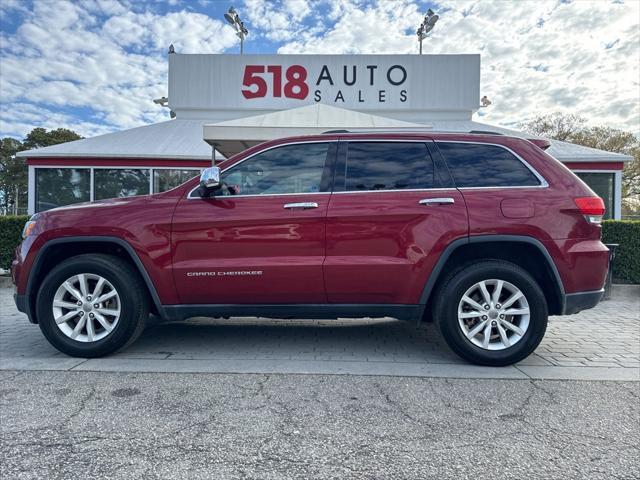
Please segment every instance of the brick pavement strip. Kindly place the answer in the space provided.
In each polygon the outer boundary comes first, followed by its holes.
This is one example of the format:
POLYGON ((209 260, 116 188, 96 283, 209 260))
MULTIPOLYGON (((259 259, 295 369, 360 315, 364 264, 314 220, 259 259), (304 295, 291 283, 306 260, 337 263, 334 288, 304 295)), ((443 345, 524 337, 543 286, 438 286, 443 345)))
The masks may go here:
POLYGON ((0 370, 74 370, 146 372, 285 373, 310 373, 474 378, 540 378, 610 380, 640 380, 640 298, 619 298, 603 302, 595 308, 570 317, 552 317, 544 340, 535 353, 514 367, 497 368, 479 367, 466 364, 448 349, 432 324, 418 330, 412 323, 385 319, 321 321, 287 320, 272 320, 249 318, 218 320, 200 318, 178 323, 161 323, 152 321, 138 341, 128 349, 108 358, 88 360, 68 357, 58 352, 46 342, 37 326, 29 324, 25 315, 18 312, 13 304, 12 289, 0 288, 0 370))

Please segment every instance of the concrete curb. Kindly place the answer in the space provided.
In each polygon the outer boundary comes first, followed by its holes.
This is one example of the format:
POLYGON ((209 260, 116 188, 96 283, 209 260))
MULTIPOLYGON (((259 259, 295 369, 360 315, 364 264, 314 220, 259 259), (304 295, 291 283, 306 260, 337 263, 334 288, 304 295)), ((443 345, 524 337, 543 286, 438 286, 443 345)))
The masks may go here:
POLYGON ((497 368, 477 366, 466 364, 420 364, 411 362, 399 363, 344 361, 298 361, 294 362, 283 360, 221 360, 211 359, 187 360, 135 358, 117 358, 85 359, 64 357, 56 358, 17 358, 0 358, 0 371, 37 371, 41 370, 58 371, 119 372, 134 373, 197 373, 220 374, 301 374, 385 376, 438 378, 536 380, 540 379, 553 380, 610 381, 640 381, 640 368, 608 367, 567 367, 553 366, 519 365, 497 368))
POLYGON ((611 299, 633 299, 640 300, 640 285, 628 284, 613 284, 612 287, 612 292, 611 299))

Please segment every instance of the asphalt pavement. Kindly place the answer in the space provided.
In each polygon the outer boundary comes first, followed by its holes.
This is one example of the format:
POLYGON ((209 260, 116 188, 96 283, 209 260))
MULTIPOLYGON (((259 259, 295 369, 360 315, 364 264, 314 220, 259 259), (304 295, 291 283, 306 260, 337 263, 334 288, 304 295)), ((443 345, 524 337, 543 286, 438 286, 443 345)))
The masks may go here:
POLYGON ((421 378, 379 376, 210 374, 0 371, 0 478, 85 479, 89 478, 216 479, 563 479, 636 479, 640 477, 640 384, 636 382, 421 378))

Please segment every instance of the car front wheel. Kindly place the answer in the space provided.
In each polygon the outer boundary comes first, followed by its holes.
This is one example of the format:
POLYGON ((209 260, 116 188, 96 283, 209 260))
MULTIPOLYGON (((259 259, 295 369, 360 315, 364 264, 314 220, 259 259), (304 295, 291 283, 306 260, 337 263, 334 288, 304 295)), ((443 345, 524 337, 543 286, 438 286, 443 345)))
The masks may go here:
POLYGON ((534 278, 519 266, 505 261, 488 260, 466 265, 449 276, 441 288, 435 303, 434 316, 447 343, 459 356, 471 362, 484 365, 501 366, 513 364, 530 355, 540 343, 546 330, 548 313, 545 296, 534 278))
POLYGON ((125 347, 134 341, 142 331, 149 313, 146 289, 137 272, 126 262, 119 258, 101 254, 86 254, 67 259, 53 269, 46 277, 40 287, 36 302, 38 323, 44 335, 55 348, 68 355, 82 357, 96 357, 103 356, 125 347))

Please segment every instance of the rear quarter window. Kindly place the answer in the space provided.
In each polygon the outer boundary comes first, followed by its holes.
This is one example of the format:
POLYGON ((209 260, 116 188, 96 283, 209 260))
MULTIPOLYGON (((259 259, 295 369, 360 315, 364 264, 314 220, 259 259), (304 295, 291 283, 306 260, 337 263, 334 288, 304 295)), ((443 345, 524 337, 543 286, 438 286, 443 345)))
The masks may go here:
POLYGON ((461 188, 478 187, 527 187, 540 186, 541 182, 529 168, 511 152, 500 146, 492 145, 446 142, 437 142, 437 146, 446 161, 457 187, 461 188))

